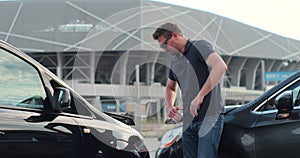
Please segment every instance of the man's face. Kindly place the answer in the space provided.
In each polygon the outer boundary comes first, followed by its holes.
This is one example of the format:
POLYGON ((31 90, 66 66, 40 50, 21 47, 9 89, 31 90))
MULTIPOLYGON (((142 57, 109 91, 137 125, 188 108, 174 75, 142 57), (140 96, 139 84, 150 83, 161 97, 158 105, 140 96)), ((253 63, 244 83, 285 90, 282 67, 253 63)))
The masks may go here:
POLYGON ((164 52, 169 52, 167 53, 175 54, 179 53, 177 49, 174 48, 174 46, 175 46, 173 41, 172 38, 173 36, 168 37, 170 38, 163 37, 165 36, 160 36, 158 39, 158 40, 160 47, 161 48, 162 48, 164 52))

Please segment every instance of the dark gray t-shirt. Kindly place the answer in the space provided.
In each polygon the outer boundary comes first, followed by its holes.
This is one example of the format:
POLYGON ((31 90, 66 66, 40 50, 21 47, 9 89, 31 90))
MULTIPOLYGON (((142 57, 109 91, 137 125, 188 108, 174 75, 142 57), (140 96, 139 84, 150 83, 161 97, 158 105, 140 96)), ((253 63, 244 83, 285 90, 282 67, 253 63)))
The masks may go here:
POLYGON ((219 114, 224 112, 224 101, 222 97, 221 90, 221 85, 219 84, 204 98, 203 103, 198 111, 198 116, 194 118, 191 116, 189 108, 191 102, 195 97, 198 93, 205 82, 210 72, 210 69, 206 63, 206 61, 209 55, 215 52, 212 47, 211 44, 204 40, 196 41, 188 41, 186 45, 184 54, 177 54, 172 57, 170 68, 169 77, 172 80, 177 81, 180 87, 182 95, 182 99, 184 107, 184 122, 189 122, 198 120, 202 120, 206 115, 210 115, 219 114))

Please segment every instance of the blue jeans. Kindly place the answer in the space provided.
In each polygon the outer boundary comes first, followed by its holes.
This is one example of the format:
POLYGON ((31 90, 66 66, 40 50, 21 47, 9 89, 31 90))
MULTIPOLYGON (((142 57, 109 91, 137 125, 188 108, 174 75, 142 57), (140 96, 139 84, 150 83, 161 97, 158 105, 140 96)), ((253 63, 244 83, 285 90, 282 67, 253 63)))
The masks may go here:
POLYGON ((182 139, 183 143, 183 157, 186 158, 217 158, 218 149, 224 123, 224 115, 222 114, 219 116, 215 115, 211 116, 206 116, 203 120, 190 123, 188 127, 183 131, 182 139))

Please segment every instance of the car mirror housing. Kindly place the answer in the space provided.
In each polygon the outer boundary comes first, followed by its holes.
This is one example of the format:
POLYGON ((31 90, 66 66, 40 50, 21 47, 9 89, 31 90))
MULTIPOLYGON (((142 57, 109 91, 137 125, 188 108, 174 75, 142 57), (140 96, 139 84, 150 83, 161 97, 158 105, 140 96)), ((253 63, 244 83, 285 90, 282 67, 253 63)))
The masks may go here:
POLYGON ((300 102, 300 88, 297 95, 297 96, 295 100, 294 108, 296 106, 299 106, 300 102))
POLYGON ((292 110, 293 108, 293 106, 292 91, 290 90, 286 91, 285 91, 278 96, 276 97, 275 101, 275 105, 278 110, 277 114, 276 115, 276 119, 282 119, 289 118, 292 110))
POLYGON ((55 111, 60 112, 65 109, 69 107, 71 103, 71 98, 70 91, 68 89, 61 87, 56 87, 54 91, 53 100, 53 104, 52 109, 55 111))

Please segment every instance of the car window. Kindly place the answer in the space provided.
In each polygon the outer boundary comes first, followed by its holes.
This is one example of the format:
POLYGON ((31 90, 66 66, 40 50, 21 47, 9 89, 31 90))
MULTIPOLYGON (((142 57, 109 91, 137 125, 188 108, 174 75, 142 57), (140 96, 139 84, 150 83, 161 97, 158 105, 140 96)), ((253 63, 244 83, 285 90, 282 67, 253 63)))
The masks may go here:
POLYGON ((37 109, 44 109, 43 103, 46 97, 45 90, 38 72, 33 66, 16 56, 3 49, 0 49, 0 81, 0 104, 5 105, 20 107, 30 108, 37 109))
MULTIPOLYGON (((281 92, 283 92, 288 90, 292 90, 293 100, 294 109, 295 108, 300 108, 299 105, 300 104, 295 104, 296 99, 298 95, 300 88, 300 81, 298 81, 293 84, 289 86, 281 92)), ((269 111, 274 110, 276 109, 275 102, 275 98, 280 94, 282 93, 279 93, 279 94, 275 96, 269 100, 262 106, 261 107, 261 108, 257 110, 260 111, 269 111)))

